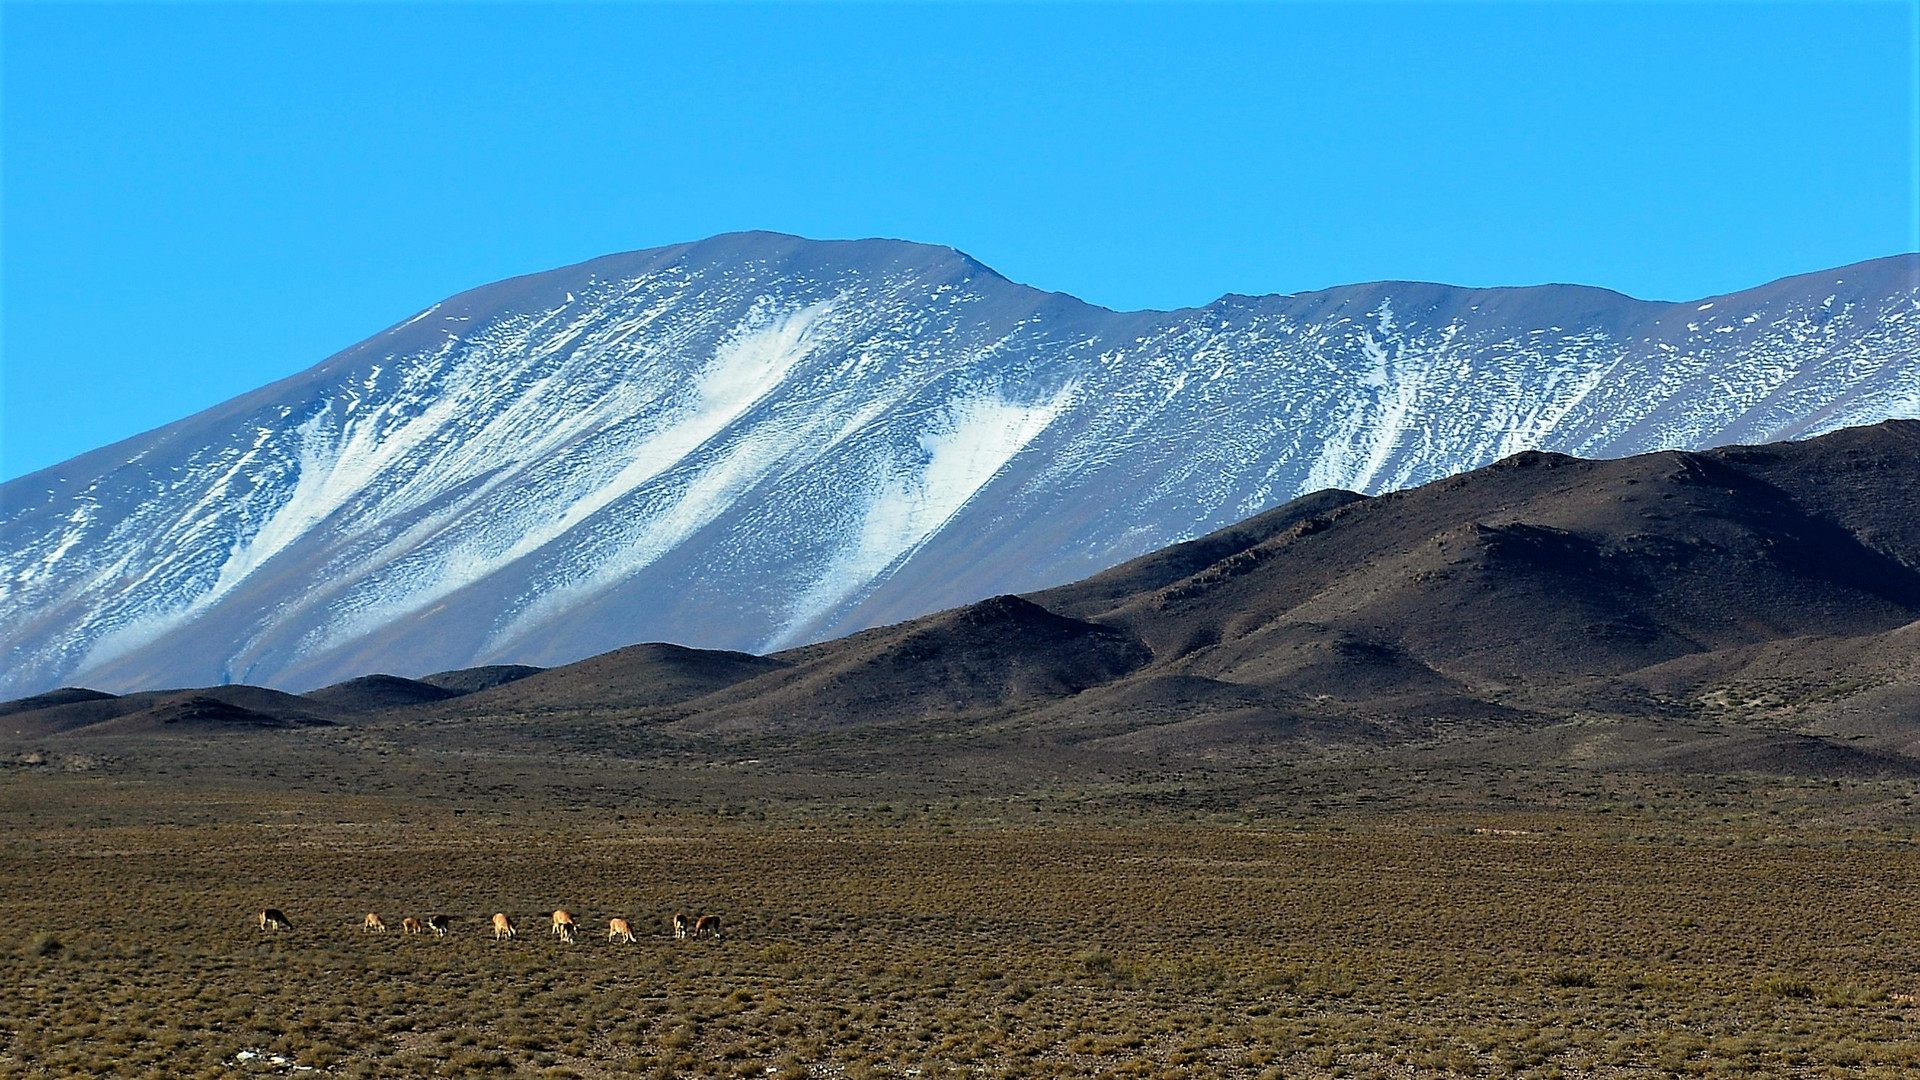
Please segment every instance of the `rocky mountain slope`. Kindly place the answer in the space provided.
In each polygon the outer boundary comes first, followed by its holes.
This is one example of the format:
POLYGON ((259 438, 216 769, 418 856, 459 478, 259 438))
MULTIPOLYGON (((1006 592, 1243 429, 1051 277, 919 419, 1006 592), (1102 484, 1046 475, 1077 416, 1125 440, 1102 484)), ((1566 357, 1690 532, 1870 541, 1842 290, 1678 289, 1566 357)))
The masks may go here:
MULTIPOLYGON (((169 426, 5 484, 0 502, 0 695, 26 695, 76 681, 108 690, 245 681, 299 691, 376 669, 406 675, 479 665, 563 663, 639 639, 765 653, 974 601, 1062 584, 1323 488, 1377 494, 1428 482, 1532 448, 1597 457, 1788 438, 1920 413, 1920 259, 1890 258, 1688 303, 1651 303, 1576 285, 1480 290, 1386 282, 1290 296, 1227 297, 1198 310, 1116 313, 1010 282, 954 250, 892 241, 816 242, 756 232, 611 257, 468 291, 290 378, 169 426)), ((1429 557, 1554 558, 1552 536, 1463 534, 1429 557)), ((1653 657, 1668 631, 1622 628, 1653 657)))
POLYGON ((326 724, 428 724, 443 739, 504 726, 606 753, 645 733, 655 750, 732 740, 782 755, 853 746, 880 764, 959 753, 985 768, 1022 760, 1247 761, 1274 747, 1291 757, 1352 749, 1662 770, 1840 775, 1920 775, 1920 421, 1897 421, 1789 443, 1597 461, 1529 451, 1457 477, 1385 496, 1325 491, 1064 587, 987 601, 766 656, 655 644, 632 646, 556 669, 486 668, 411 680, 371 675, 296 697, 249 686, 114 696, 75 688, 0 706, 0 735, 25 738, 246 730, 326 724))

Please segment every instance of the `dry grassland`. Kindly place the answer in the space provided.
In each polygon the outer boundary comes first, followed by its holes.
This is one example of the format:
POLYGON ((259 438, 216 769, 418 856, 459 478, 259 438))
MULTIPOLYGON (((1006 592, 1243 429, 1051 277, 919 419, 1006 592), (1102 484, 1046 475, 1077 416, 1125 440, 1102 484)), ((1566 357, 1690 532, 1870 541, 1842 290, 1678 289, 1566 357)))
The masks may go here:
POLYGON ((1920 930, 1920 854, 1885 832, 1696 830, 1651 839, 1609 815, 1398 816, 1228 825, 1054 819, 1038 826, 983 820, 925 805, 754 821, 689 810, 554 812, 503 820, 403 801, 285 791, 180 791, 108 778, 14 771, 0 776, 0 924, 13 939, 0 963, 0 1074, 11 1076, 583 1076, 971 1077, 1906 1076, 1920 1069, 1920 930), (723 915, 724 941, 677 942, 667 929, 674 910, 723 915), (399 935, 399 918, 445 912, 455 920, 448 940, 399 935), (574 912, 584 936, 570 947, 547 936, 544 914, 558 906, 574 912), (495 909, 513 914, 525 938, 496 944, 486 924, 495 909), (268 904, 288 912, 292 933, 262 934, 252 916, 268 904), (630 919, 641 940, 616 946, 604 937, 609 917, 630 919), (397 932, 363 933, 369 910, 397 932))

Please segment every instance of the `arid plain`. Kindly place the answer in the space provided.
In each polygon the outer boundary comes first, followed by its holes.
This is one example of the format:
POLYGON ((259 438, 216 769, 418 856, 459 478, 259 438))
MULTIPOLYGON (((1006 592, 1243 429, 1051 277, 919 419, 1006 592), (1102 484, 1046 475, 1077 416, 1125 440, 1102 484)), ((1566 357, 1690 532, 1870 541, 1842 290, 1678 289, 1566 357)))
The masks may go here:
POLYGON ((1920 725, 1919 425, 1907 422, 1786 445, 1594 462, 1532 453, 1398 496, 1322 493, 1068 587, 983 603, 766 657, 645 644, 554 669, 494 668, 353 681, 299 695, 235 686, 132 695, 63 691, 0 707, 0 1072, 23 1076, 1443 1077, 1907 1076, 1920 1069, 1920 725), (674 912, 722 917, 720 940, 675 940, 674 912), (449 937, 398 933, 401 918, 449 915, 449 937), (580 921, 580 942, 555 941, 545 916, 564 907, 580 921), (519 922, 520 939, 493 940, 493 912, 519 922), (291 931, 259 929, 264 907, 285 911, 291 931), (613 917, 638 931, 631 945, 606 939, 613 917))
POLYGON ((0 975, 0 1073, 25 1076, 951 1076, 1352 1077, 1901 1076, 1920 1066, 1920 852, 1912 842, 1914 781, 1603 774, 1458 761, 1449 773, 1372 760, 1125 776, 1071 759, 982 781, 935 769, 909 781, 862 775, 854 759, 793 746, 737 747, 791 761, 607 754, 475 745, 400 729, 302 731, 113 743, 12 764, 0 776, 0 919, 13 939, 0 975), (722 915, 721 941, 675 941, 668 922, 675 910, 722 915), (548 936, 545 913, 564 906, 581 921, 581 941, 567 946, 548 936), (402 916, 451 915, 449 938, 399 934, 402 916), (260 932, 254 913, 268 904, 288 912, 292 932, 260 932), (512 914, 524 937, 495 942, 486 921, 494 910, 512 914), (616 916, 632 922, 638 942, 610 944, 604 928, 616 916), (389 933, 363 932, 365 913, 381 913, 389 933))

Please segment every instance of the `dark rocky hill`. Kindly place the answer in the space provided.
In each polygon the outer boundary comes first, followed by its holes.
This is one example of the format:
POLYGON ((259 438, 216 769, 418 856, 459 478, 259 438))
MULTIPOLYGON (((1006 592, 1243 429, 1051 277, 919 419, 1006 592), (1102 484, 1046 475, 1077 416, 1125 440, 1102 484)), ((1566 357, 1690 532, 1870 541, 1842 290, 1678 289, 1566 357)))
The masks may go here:
POLYGON ((922 731, 1021 731, 1052 746, 1113 755, 1202 754, 1254 749, 1417 746, 1444 734, 1451 753, 1570 755, 1687 769, 1866 774, 1920 770, 1920 421, 1894 421, 1796 442, 1596 461, 1531 451, 1421 488, 1374 497, 1323 491, 1200 539, 1142 557, 1069 586, 988 601, 764 657, 649 643, 494 684, 494 675, 445 673, 429 683, 374 676, 297 697, 246 687, 113 697, 74 689, 0 706, 0 725, 38 734, 178 725, 190 713, 198 727, 420 719, 469 722, 538 715, 550 723, 611 721, 684 737, 830 738, 907 723, 922 731), (247 713, 220 717, 207 701, 247 713))

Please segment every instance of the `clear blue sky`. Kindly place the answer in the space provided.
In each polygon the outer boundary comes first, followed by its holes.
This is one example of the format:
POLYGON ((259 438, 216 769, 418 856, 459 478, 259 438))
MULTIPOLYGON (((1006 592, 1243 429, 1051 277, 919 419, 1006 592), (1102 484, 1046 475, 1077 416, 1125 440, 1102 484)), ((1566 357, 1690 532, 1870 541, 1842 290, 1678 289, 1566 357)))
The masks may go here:
POLYGON ((1842 4, 1027 6, 214 6, 7 4, 4 9, 4 376, 0 476, 12 477, 171 420, 298 370, 462 288, 604 254, 755 227, 822 237, 894 236, 957 246, 1013 278, 1117 308, 1198 305, 1226 292, 1286 292, 1387 277, 1481 285, 1576 281, 1655 298, 1692 298, 1916 247, 1913 4, 1842 4))

